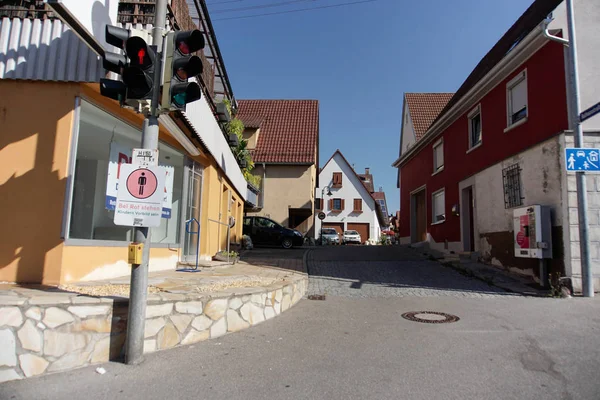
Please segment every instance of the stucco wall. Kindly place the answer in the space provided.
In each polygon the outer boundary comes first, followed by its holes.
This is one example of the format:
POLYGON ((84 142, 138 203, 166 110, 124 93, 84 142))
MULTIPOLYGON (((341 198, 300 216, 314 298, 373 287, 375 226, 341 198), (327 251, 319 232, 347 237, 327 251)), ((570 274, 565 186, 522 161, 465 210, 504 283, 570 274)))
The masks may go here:
MULTIPOLYGON (((248 215, 257 215, 266 216, 283 225, 288 227, 289 211, 290 208, 303 208, 311 210, 311 214, 314 209, 314 190, 316 179, 316 169, 314 165, 274 165, 266 164, 266 176, 263 181, 263 189, 261 195, 264 200, 263 209, 257 212, 248 212, 248 215)), ((252 174, 263 177, 264 170, 262 165, 257 165, 252 174)), ((313 223, 313 217, 308 217, 308 229, 312 229, 313 223)))
MULTIPOLYGON (((380 229, 376 213, 375 202, 360 180, 356 176, 352 168, 337 152, 319 174, 319 182, 321 187, 316 188, 316 196, 321 197, 322 188, 326 186, 330 186, 332 195, 327 197, 326 192, 323 199, 323 211, 327 215, 323 223, 344 223, 345 230, 348 223, 370 223, 370 238, 378 241, 380 234, 380 229), (340 212, 330 210, 328 206, 328 199, 340 198, 345 200, 345 209, 340 212), (332 177, 334 172, 342 172, 342 187, 338 188, 333 187, 332 177), (353 212, 353 199, 360 198, 363 200, 362 209, 362 213, 353 212)), ((317 218, 315 218, 315 229, 316 235, 318 238, 322 222, 317 218)), ((365 242, 367 238, 362 238, 365 242)))
POLYGON ((403 108, 403 114, 401 136, 401 151, 400 156, 404 153, 416 142, 416 138, 413 123, 410 114, 408 106, 405 104, 403 108))

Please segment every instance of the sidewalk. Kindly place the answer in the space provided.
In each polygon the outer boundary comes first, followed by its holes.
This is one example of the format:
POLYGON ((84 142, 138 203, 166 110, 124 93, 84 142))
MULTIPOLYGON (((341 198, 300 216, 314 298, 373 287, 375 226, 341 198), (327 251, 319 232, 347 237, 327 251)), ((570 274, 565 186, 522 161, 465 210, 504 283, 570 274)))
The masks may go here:
MULTIPOLYGON (((30 285, 0 284, 0 382, 71 369, 122 358, 127 322, 129 285, 129 276, 114 279, 65 285, 59 288, 30 285)), ((308 285, 308 277, 303 271, 303 260, 270 259, 266 266, 253 259, 250 263, 242 261, 232 265, 216 262, 207 263, 196 272, 164 271, 150 273, 144 348, 145 353, 193 343, 244 329, 272 318, 294 305, 305 295, 308 285)))

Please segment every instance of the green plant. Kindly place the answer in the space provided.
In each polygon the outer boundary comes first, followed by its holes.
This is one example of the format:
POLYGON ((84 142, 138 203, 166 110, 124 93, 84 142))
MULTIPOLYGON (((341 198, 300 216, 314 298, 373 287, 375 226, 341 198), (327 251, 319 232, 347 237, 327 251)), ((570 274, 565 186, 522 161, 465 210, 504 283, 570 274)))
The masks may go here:
POLYGON ((238 253, 234 251, 230 251, 229 253, 226 251, 220 251, 218 254, 221 256, 225 257, 230 256, 228 257, 234 258, 238 257, 238 253))
POLYGON ((561 276, 560 272, 556 272, 549 274, 548 278, 550 289, 548 296, 560 298, 565 297, 570 297, 570 291, 568 287, 564 282, 565 278, 561 276))

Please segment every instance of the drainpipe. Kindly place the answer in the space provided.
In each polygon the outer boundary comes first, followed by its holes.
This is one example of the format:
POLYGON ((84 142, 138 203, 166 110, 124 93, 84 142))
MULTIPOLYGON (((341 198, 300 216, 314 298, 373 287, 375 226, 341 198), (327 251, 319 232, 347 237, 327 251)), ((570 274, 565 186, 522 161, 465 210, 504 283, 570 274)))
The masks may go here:
MULTIPOLYGON (((576 148, 584 147, 584 139, 581 120, 580 119, 580 97, 576 40, 575 19, 574 15, 573 0, 566 0, 567 16, 567 22, 569 38, 568 40, 551 35, 548 31, 548 25, 551 20, 547 19, 542 23, 543 33, 548 39, 561 43, 569 48, 569 75, 568 83, 570 87, 568 98, 571 108, 571 128, 574 134, 574 144, 576 148)), ((590 258, 590 245, 588 231, 587 202, 587 192, 585 172, 575 172, 576 180, 578 215, 580 242, 580 251, 582 282, 582 291, 584 297, 593 297, 594 293, 593 276, 592 277, 590 258)))
POLYGON ((266 171, 266 164, 264 163, 262 163, 263 171, 262 187, 261 194, 262 194, 260 207, 261 207, 262 210, 264 208, 265 190, 266 171))

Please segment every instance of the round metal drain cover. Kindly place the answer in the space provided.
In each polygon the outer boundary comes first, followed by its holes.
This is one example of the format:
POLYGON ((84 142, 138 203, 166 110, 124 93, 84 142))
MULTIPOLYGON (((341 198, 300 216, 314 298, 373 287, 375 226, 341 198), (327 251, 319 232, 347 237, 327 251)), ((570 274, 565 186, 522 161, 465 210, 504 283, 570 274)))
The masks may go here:
POLYGON ((408 320, 416 322, 427 323, 431 323, 435 324, 456 322, 461 319, 457 316, 445 313, 432 311, 417 311, 413 312, 409 312, 402 314, 402 317, 408 320))

